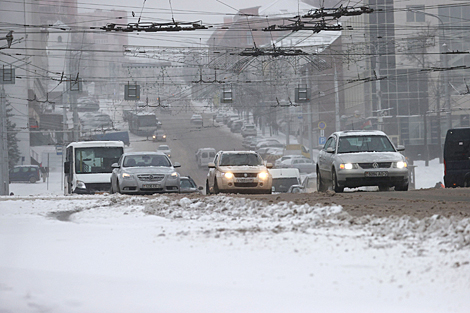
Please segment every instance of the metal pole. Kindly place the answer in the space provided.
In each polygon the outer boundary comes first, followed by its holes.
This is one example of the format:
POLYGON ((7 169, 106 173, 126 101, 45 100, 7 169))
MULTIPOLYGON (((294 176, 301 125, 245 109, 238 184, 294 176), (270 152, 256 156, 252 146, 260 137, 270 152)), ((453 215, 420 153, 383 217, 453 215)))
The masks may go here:
POLYGON ((7 126, 6 101, 3 99, 6 98, 4 87, 2 83, 2 88, 0 94, 0 127, 1 132, 0 139, 0 158, 1 156, 0 165, 0 180, 1 184, 0 189, 0 195, 9 195, 9 182, 8 149, 7 126))

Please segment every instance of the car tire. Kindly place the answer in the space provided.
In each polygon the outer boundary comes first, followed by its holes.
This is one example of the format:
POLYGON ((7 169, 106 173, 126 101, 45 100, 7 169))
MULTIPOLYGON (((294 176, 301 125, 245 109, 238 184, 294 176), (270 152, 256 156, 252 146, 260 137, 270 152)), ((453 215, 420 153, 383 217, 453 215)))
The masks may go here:
POLYGON ((30 177, 29 182, 32 183, 36 183, 37 181, 38 180, 34 177, 30 177))
POLYGON ((219 194, 220 192, 217 184, 217 180, 215 178, 214 182, 214 186, 213 189, 214 193, 213 191, 214 194, 219 194))
POLYGON ((341 187, 338 185, 336 172, 334 168, 332 170, 332 189, 337 193, 342 193, 344 191, 344 187, 341 187))
POLYGON ((389 191, 390 189, 391 188, 387 185, 384 185, 382 184, 378 186, 380 192, 381 191, 389 191))
POLYGON ((323 183, 320 172, 318 170, 317 173, 317 191, 322 192, 328 191, 327 190, 327 186, 323 183))
POLYGON ((120 186, 119 181, 120 180, 116 180, 116 185, 117 189, 116 192, 120 194, 121 194, 120 186))
POLYGON ((395 191, 408 191, 409 185, 407 181, 406 183, 404 183, 400 185, 396 185, 395 187, 395 191))
POLYGON ((210 195, 211 194, 209 184, 207 179, 206 181, 206 195, 210 195))

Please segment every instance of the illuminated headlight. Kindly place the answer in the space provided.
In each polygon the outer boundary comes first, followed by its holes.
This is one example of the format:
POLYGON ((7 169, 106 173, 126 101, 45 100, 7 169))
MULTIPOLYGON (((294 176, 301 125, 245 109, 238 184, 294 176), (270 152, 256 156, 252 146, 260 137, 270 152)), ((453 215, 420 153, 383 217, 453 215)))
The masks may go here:
POLYGON ((152 139, 156 139, 156 136, 155 135, 151 136, 154 138, 152 139))
POLYGON ((350 163, 346 163, 344 164, 340 164, 340 169, 349 170, 354 169, 352 168, 356 169, 358 168, 357 164, 350 163))
POLYGON ((230 172, 225 172, 227 173, 223 173, 223 176, 228 179, 232 179, 234 176, 234 174, 230 172))
POLYGON ((175 178, 179 176, 179 173, 178 172, 174 172, 169 175, 174 178, 175 178))
POLYGON ((268 177, 268 173, 266 172, 260 172, 258 175, 259 178, 263 180, 266 180, 268 177))
POLYGON ((83 181, 77 180, 76 183, 76 187, 82 189, 86 189, 86 185, 85 184, 83 181))
POLYGON ((403 168, 407 168, 407 163, 402 161, 398 161, 400 162, 396 162, 395 167, 400 169, 403 168))
POLYGON ((165 139, 166 137, 166 135, 164 135, 161 137, 165 139))
POLYGON ((133 176, 127 173, 122 173, 122 178, 127 179, 131 179, 132 177, 133 176))

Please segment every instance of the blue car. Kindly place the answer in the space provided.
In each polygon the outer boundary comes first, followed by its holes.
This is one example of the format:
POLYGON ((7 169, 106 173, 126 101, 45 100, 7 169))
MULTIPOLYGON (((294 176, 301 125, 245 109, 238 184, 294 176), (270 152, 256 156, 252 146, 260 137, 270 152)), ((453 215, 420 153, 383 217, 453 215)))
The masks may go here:
POLYGON ((22 182, 26 182, 35 183, 40 180, 41 174, 40 167, 36 165, 18 165, 20 166, 16 166, 11 170, 9 172, 9 181, 11 182, 15 181, 22 182))

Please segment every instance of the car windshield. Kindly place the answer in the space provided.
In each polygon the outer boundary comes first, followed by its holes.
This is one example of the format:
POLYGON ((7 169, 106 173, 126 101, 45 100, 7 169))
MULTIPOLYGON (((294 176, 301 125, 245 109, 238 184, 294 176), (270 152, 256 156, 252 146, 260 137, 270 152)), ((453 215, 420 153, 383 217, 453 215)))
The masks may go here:
POLYGON ((196 188, 195 184, 190 180, 188 179, 181 179, 180 182, 180 187, 183 188, 196 188))
POLYGON ((273 178, 272 181, 272 187, 273 185, 275 191, 278 192, 287 192, 292 185, 295 185, 300 183, 296 177, 282 177, 280 178, 273 178))
POLYGON ((124 158, 123 165, 125 167, 141 167, 158 166, 169 167, 172 165, 171 164, 166 156, 162 155, 130 155, 132 156, 127 156, 124 158))
POLYGON ((345 153, 368 152, 396 152, 392 144, 386 136, 376 135, 371 136, 353 136, 341 137, 339 140, 338 149, 338 153, 345 153))
POLYGON ((221 158, 220 165, 221 166, 244 166, 242 165, 251 166, 256 166, 263 165, 262 159, 259 155, 252 153, 248 153, 244 154, 240 153, 236 153, 232 154, 223 154, 221 158))

